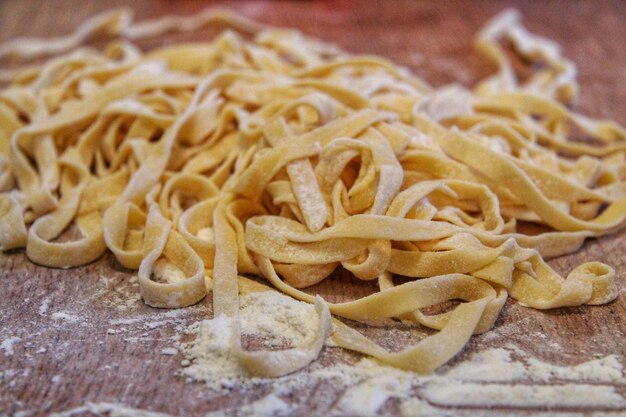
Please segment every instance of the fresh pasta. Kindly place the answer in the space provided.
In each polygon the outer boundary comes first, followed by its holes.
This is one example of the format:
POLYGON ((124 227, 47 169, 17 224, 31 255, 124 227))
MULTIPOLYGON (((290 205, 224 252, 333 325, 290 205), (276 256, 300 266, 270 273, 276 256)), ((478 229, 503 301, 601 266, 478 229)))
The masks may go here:
POLYGON ((316 305, 319 331, 304 345, 276 351, 248 351, 242 347, 237 330, 230 346, 243 367, 253 375, 278 376, 298 370, 316 358, 328 336, 339 346, 371 356, 391 365, 422 373, 430 372, 457 355, 472 335, 490 330, 509 296, 534 309, 608 303, 617 297, 614 269, 600 262, 583 263, 563 279, 543 259, 577 251, 586 239, 620 231, 626 220, 626 131, 615 122, 589 119, 568 107, 578 91, 574 63, 562 57, 557 44, 527 32, 515 11, 501 13, 476 36, 478 50, 499 70, 470 90, 456 84, 435 89, 405 70, 379 57, 352 55, 293 30, 267 27, 222 10, 210 9, 197 15, 134 23, 128 10, 115 10, 87 20, 73 35, 52 39, 17 39, 0 46, 0 58, 27 62, 51 55, 47 61, 0 73, 8 84, 0 93, 0 249, 24 248, 30 261, 49 267, 68 268, 92 262, 109 249, 123 266, 137 271, 142 299, 151 307, 184 308, 212 295, 214 316, 224 315, 237 323, 239 294, 260 288, 245 276, 263 276, 276 290, 316 305), (389 352, 337 318, 360 320, 395 318, 420 324, 439 331, 400 352, 389 352), (378 284, 379 292, 350 302, 328 303, 304 289, 332 277, 338 267, 378 284), (169 46, 144 53, 130 42, 172 30, 193 30, 216 23, 229 27, 212 41, 169 46), (542 66, 521 83, 507 57, 505 43, 524 59, 542 66), (114 39, 102 52, 82 45, 96 34, 114 39), (424 309, 452 300, 460 301, 453 309, 439 314, 425 314, 424 309), (545 232, 525 235, 523 223, 538 224, 545 232))

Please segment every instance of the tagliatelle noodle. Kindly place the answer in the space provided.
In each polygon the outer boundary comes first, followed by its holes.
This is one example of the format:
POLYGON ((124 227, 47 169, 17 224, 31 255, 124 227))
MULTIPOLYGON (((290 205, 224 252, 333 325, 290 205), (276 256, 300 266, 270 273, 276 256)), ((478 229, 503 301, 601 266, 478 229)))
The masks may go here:
POLYGON ((251 375, 278 376, 298 370, 316 358, 329 334, 337 345, 416 372, 430 372, 457 354, 473 334, 489 331, 508 297, 537 309, 607 303, 617 296, 614 269, 597 261, 582 264, 563 279, 543 259, 577 251, 586 238, 620 231, 626 222, 625 131, 618 124, 577 115, 567 107, 578 91, 574 63, 562 57, 556 44, 525 31, 515 11, 504 11, 477 35, 477 48, 500 69, 472 90, 456 85, 436 89, 379 57, 351 55, 292 30, 269 28, 222 10, 209 9, 193 17, 170 17, 134 24, 128 10, 115 10, 87 20, 73 35, 52 39, 17 39, 0 46, 0 59, 15 57, 24 61, 54 55, 48 62, 0 74, 12 83, 0 92, 0 243, 2 250, 24 248, 31 261, 51 267, 73 267, 93 261, 109 249, 123 266, 138 270, 141 297, 152 307, 173 308, 195 304, 212 291, 214 315, 227 317, 233 327, 232 352, 251 375), (238 293, 269 289, 240 275, 262 275, 279 291, 315 305, 320 328, 305 344, 276 351, 246 351, 240 343, 238 293), (439 331, 402 351, 389 352, 331 315, 354 320, 397 318, 418 323, 439 331), (340 266, 362 280, 376 280, 381 291, 359 299, 333 304, 302 290, 332 276, 340 266), (144 53, 128 41, 169 32, 193 30, 216 23, 231 27, 211 42, 176 45, 144 53), (543 65, 525 82, 520 84, 502 45, 504 40, 525 60, 543 65), (118 39, 101 52, 81 46, 96 35, 118 39), (422 309, 454 300, 461 302, 449 311, 432 315, 422 309), (531 222, 546 228, 544 233, 525 235, 519 222, 531 222), (575 131, 587 135, 593 142, 572 141, 575 131), (405 277, 398 285, 393 276, 405 277))

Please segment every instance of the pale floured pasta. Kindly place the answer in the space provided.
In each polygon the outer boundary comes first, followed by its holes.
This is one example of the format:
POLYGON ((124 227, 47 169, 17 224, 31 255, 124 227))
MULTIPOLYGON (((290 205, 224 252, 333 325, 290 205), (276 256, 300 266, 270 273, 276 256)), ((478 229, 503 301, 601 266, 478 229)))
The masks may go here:
POLYGON ((151 306, 172 308, 193 305, 212 291, 215 316, 225 316, 237 327, 239 293, 255 289, 243 274, 263 276, 279 291, 315 304, 320 326, 314 339, 282 351, 245 351, 235 330, 231 349, 251 375, 276 376, 295 371, 316 358, 329 334, 337 345, 372 356, 400 368, 428 373, 458 353, 473 334, 490 330, 508 296, 537 309, 606 303, 617 297, 614 269, 599 262, 584 263, 562 279, 542 259, 576 251, 586 238, 616 232, 626 220, 625 131, 617 124, 577 115, 566 106, 577 93, 574 64, 562 57, 556 44, 526 32, 515 12, 503 12, 478 35, 477 46, 500 70, 471 90, 456 85, 436 89, 379 57, 351 55, 291 30, 268 28, 225 12, 210 10, 195 16, 133 24, 129 12, 116 10, 91 19, 70 36, 50 40, 19 39, 0 46, 0 58, 15 56, 26 60, 54 54, 48 62, 2 75, 13 82, 0 92, 0 245, 3 250, 22 248, 33 262, 52 267, 72 267, 91 262, 110 249, 123 266, 138 270, 142 298, 151 306), (391 353, 330 315, 355 320, 402 318, 440 331, 405 350, 391 353), (350 302, 331 304, 302 290, 332 276, 338 267, 363 280, 377 280, 380 292, 350 302), (172 30, 192 30, 214 22, 232 27, 210 42, 170 46, 144 54, 128 41, 172 30), (516 53, 541 67, 524 83, 519 82, 502 46, 506 41, 516 53), (103 52, 81 47, 81 43, 97 34, 120 38, 103 52), (451 300, 461 301, 453 310, 429 316, 421 310, 451 300), (525 236, 518 227, 521 220, 546 227, 546 233, 525 236), (69 229, 80 233, 77 239, 56 239, 69 229), (581 133, 592 140, 571 140, 581 133), (393 276, 404 276, 402 285, 393 276))

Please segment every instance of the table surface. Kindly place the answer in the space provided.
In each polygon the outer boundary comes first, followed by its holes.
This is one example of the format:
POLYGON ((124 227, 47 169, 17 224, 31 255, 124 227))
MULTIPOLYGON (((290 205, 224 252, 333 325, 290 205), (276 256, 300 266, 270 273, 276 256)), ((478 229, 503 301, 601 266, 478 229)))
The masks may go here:
MULTIPOLYGON (((202 303, 176 315, 147 307, 140 303, 132 271, 124 270, 109 253, 90 265, 70 270, 54 270, 32 265, 20 251, 0 256, 0 343, 0 415, 37 416, 74 409, 88 402, 110 402, 174 415, 199 416, 215 410, 234 416, 237 405, 246 404, 267 394, 267 387, 234 390, 228 394, 210 393, 202 383, 188 383, 180 373, 181 355, 161 355, 161 349, 171 347, 172 336, 190 323, 210 316, 210 306, 202 303), (117 323, 138 324, 120 328, 117 323)), ((570 1, 536 2, 514 1, 451 1, 447 2, 381 1, 335 1, 221 2, 247 16, 269 24, 298 28, 307 34, 333 42, 351 52, 383 55, 408 68, 435 86, 455 82, 470 86, 491 71, 471 48, 471 37, 490 17, 507 6, 519 8, 529 29, 561 43, 565 55, 577 62, 582 93, 576 107, 588 115, 613 119, 626 125, 626 3, 622 1, 570 1)), ((487 346, 498 347, 510 342, 543 360, 568 366, 599 356, 615 354, 623 361, 626 354, 626 297, 623 290, 617 300, 606 306, 559 309, 543 312, 527 309, 509 300, 497 322, 495 330, 509 328, 494 338, 472 339, 461 355, 461 359, 487 346)), ((124 2, 91 0, 87 1, 3 0, 0 4, 0 42, 16 36, 49 36, 66 34, 88 16, 124 2)), ((625 232, 587 242, 580 252, 549 261, 558 272, 566 273, 582 261, 599 260, 616 267, 621 287, 625 271, 626 236, 625 232)), ((330 386, 318 386, 294 393, 299 405, 291 410, 293 415, 326 415, 334 410, 343 393, 330 386)), ((168 14, 191 14, 209 5, 206 1, 131 1, 137 20, 168 14)), ((331 302, 367 290, 343 275, 318 287, 331 302)), ((451 415, 530 415, 539 410, 492 409, 481 407, 440 410, 451 415)), ((327 347, 322 354, 321 361, 350 360, 357 356, 327 347)), ((359 330, 379 340, 386 338, 385 327, 364 324, 359 330)), ((393 333, 410 339, 413 330, 400 326, 393 333)), ((625 397, 626 387, 616 383, 616 392, 625 397)), ((182 39, 181 35, 172 35, 164 39, 170 42, 182 39)), ((148 46, 157 46, 164 38, 148 42, 148 46)), ((390 406, 382 412, 393 415, 395 410, 390 406)), ((571 410, 585 415, 592 409, 571 410)), ((552 412, 568 411, 557 407, 552 412)))

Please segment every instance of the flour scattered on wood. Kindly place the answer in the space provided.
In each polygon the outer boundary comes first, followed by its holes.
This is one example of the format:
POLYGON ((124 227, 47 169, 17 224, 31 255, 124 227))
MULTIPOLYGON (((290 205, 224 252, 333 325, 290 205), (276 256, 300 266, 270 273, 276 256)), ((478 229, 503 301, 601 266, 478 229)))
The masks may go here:
POLYGON ((94 292, 94 297, 103 301, 106 306, 111 307, 120 312, 126 312, 134 309, 141 304, 141 298, 139 292, 138 276, 133 276, 129 279, 125 276, 121 278, 109 277, 101 275, 99 280, 100 288, 94 292))
POLYGON ((241 334, 260 337, 265 347, 282 347, 298 345, 304 343, 319 327, 317 315, 313 305, 298 301, 274 291, 267 291, 248 294, 241 297, 240 305, 241 325, 241 334))
POLYGON ((45 316, 48 310, 51 300, 48 298, 44 300, 40 306, 38 311, 40 316, 45 316))
POLYGON ((14 346, 22 339, 18 337, 11 337, 4 340, 0 343, 0 349, 4 350, 4 354, 7 356, 12 356, 14 353, 14 346))
POLYGON ((64 411, 50 414, 50 417, 70 417, 90 415, 114 417, 174 417, 168 414, 130 407, 124 405, 104 402, 96 403, 90 403, 64 411))
MULTIPOLYGON (((248 378, 230 353, 233 323, 223 316, 211 320, 205 320, 188 327, 187 332, 196 335, 195 341, 187 344, 178 343, 185 356, 185 368, 181 371, 190 380, 204 381, 211 390, 226 391, 236 385, 244 389, 260 385, 271 386, 271 394, 256 401, 238 415, 271 414, 288 414, 296 405, 293 400, 304 387, 313 387, 326 384, 340 394, 334 408, 339 415, 374 416, 393 403, 397 414, 408 415, 441 416, 443 407, 453 406, 463 408, 475 406, 532 409, 550 407, 565 410, 580 407, 620 410, 626 408, 626 400, 614 387, 626 385, 623 366, 615 354, 570 366, 561 366, 544 362, 530 355, 515 345, 489 349, 474 354, 465 360, 441 367, 435 374, 423 376, 386 366, 373 359, 365 358, 355 364, 339 363, 329 366, 314 363, 303 371, 275 379, 248 378)), ((243 295, 241 299, 240 322, 242 338, 251 337, 264 347, 284 348, 300 344, 315 331, 318 318, 312 306, 292 299, 275 291, 267 291, 243 295)))
MULTIPOLYGON (((252 336, 264 347, 291 347, 301 344, 315 333, 319 318, 312 305, 298 301, 274 291, 266 291, 243 295, 240 300, 240 330, 243 337, 252 336)), ((245 373, 231 353, 231 345, 234 335, 233 322, 228 318, 221 316, 211 320, 205 320, 189 327, 188 332, 198 334, 195 343, 180 346, 186 351, 190 364, 183 372, 191 379, 215 382, 219 386, 225 387, 244 382, 245 373)), ((255 378, 246 378, 246 381, 255 381, 255 378)))
POLYGON ((295 407, 289 402, 274 393, 271 393, 254 401, 224 410, 219 410, 205 414, 205 417, 222 417, 225 415, 232 415, 238 417, 274 416, 290 416, 295 407))
POLYGON ((186 351, 190 365, 184 369, 184 374, 194 380, 203 380, 210 384, 214 384, 213 388, 232 386, 244 373, 235 359, 230 355, 231 347, 230 339, 233 333, 233 322, 224 316, 220 316, 212 320, 206 320, 190 326, 189 333, 198 333, 195 342, 186 347, 186 351))
POLYGON ((57 312, 52 314, 52 316, 51 316, 53 320, 59 320, 63 321, 67 323, 78 323, 80 320, 80 318, 74 315, 64 312, 57 312))
MULTIPOLYGON (((367 416, 388 415, 438 417, 449 415, 449 408, 477 411, 471 407, 513 409, 551 409, 562 411, 561 417, 579 408, 602 409, 609 415, 626 408, 626 400, 623 395, 626 382, 621 358, 615 355, 603 356, 572 366, 561 366, 544 362, 530 355, 514 343, 520 343, 519 332, 525 323, 506 324, 485 335, 476 337, 476 343, 500 346, 478 352, 445 366, 432 375, 421 376, 386 366, 375 360, 366 358, 353 363, 356 357, 328 354, 333 345, 330 339, 326 343, 327 354, 302 371, 276 379, 250 378, 231 354, 231 341, 234 333, 233 323, 223 316, 212 320, 197 320, 211 316, 210 307, 202 303, 186 309, 172 310, 150 310, 139 302, 136 278, 124 279, 100 277, 98 301, 113 309, 106 328, 100 330, 100 344, 107 338, 121 336, 129 343, 153 343, 157 339, 167 344, 155 352, 174 358, 180 353, 180 372, 189 382, 202 381, 214 394, 222 395, 235 388, 246 400, 206 416, 229 414, 240 416, 297 414, 308 407, 307 393, 323 391, 324 400, 316 394, 316 404, 327 400, 328 404, 319 406, 330 416, 367 416)), ((240 299, 240 332, 243 346, 249 349, 282 349, 302 344, 315 333, 319 318, 312 305, 295 300, 276 291, 267 291, 242 295, 240 299)), ((46 332, 66 331, 74 326, 89 326, 89 311, 82 300, 62 311, 52 312, 54 298, 46 298, 35 308, 46 332)), ((31 352, 48 355, 63 361, 69 348, 64 345, 50 349, 27 341, 18 329, 5 329, 0 348, 6 356, 31 352)), ((69 417, 88 414, 113 416, 140 415, 150 417, 162 417, 167 415, 111 403, 89 403, 56 416, 69 417)), ((552 342, 542 333, 531 333, 523 336, 534 343, 533 352, 563 352, 567 348, 552 342)), ((0 381, 12 389, 19 377, 21 381, 29 377, 13 371, 0 372, 0 381)), ((396 329, 390 332, 401 341, 404 330, 396 329)), ((49 379, 53 385, 63 382, 59 374, 49 379)))

